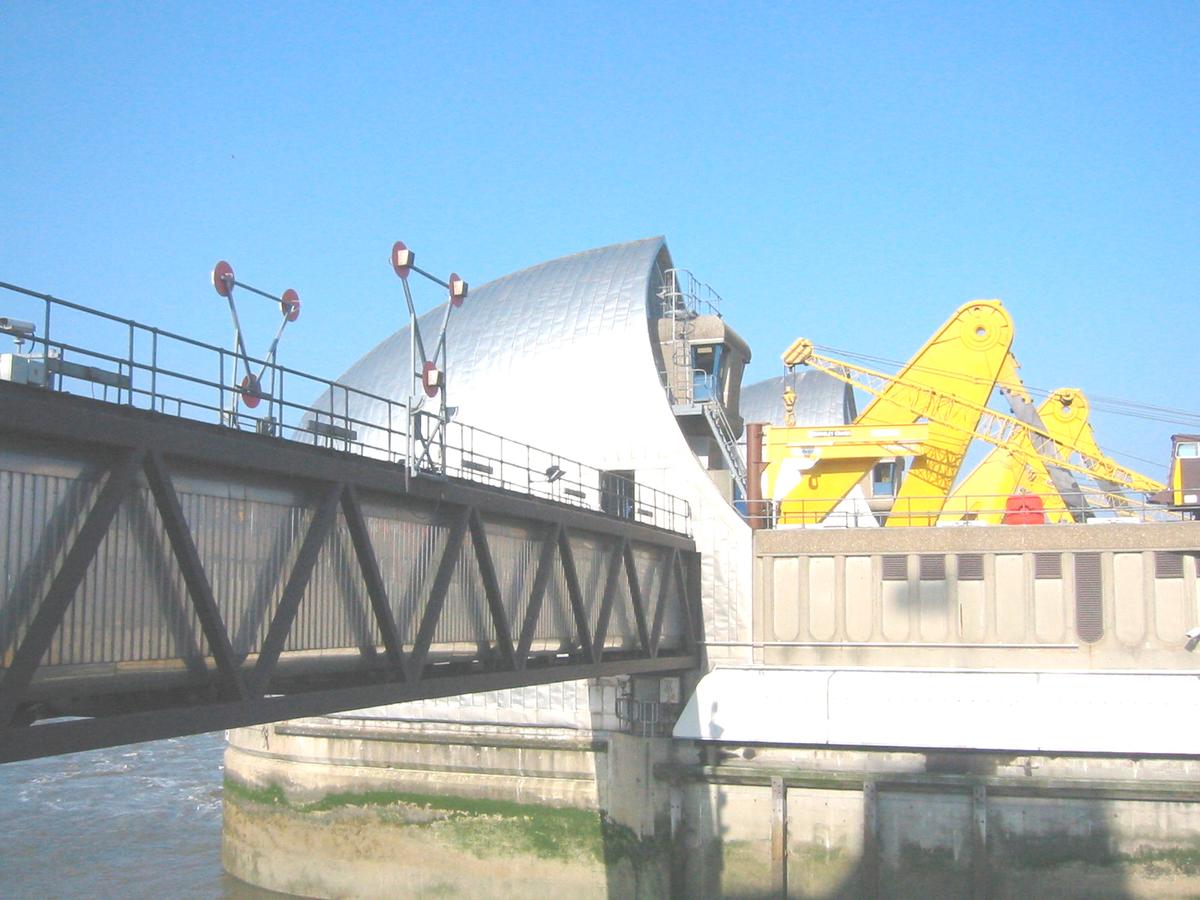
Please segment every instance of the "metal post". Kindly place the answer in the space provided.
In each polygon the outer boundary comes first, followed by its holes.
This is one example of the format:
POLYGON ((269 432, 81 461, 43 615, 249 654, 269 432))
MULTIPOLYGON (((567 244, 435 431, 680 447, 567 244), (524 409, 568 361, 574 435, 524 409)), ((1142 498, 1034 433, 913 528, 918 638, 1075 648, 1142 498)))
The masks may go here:
POLYGON ((218 424, 224 424, 224 417, 225 411, 224 407, 225 379, 224 359, 225 353, 222 347, 218 349, 219 365, 219 391, 218 414, 218 424))
MULTIPOLYGON (((133 406, 134 357, 134 322, 128 321, 128 362, 129 386, 127 390, 128 398, 128 405, 133 406)), ((120 401, 120 388, 118 384, 118 404, 120 401)))
POLYGON ((43 371, 48 373, 48 361, 50 349, 50 332, 51 310, 51 302, 48 296, 44 300, 44 320, 43 343, 43 371))
POLYGON ((158 329, 154 327, 151 331, 152 336, 151 383, 151 391, 150 406, 151 410, 155 410, 157 402, 157 359, 158 329))
POLYGON ((747 514, 751 529, 756 530, 767 527, 766 514, 766 507, 762 500, 762 473, 763 469, 762 450, 763 424, 759 423, 747 423, 745 427, 746 435, 747 491, 746 489, 747 514))
POLYGON ((772 810, 771 831, 771 861, 772 891, 776 897, 787 898, 787 830, 786 786, 782 777, 772 776, 771 781, 772 810))

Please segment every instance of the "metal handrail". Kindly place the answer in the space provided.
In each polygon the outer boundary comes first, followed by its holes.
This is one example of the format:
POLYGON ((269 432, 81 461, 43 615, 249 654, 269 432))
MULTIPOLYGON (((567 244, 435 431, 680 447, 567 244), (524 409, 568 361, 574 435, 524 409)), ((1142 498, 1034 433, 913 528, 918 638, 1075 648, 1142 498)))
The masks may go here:
POLYGON ((664 315, 672 315, 679 312, 695 315, 707 314, 721 317, 720 306, 724 299, 707 283, 700 280, 688 269, 675 267, 664 271, 664 282, 658 293, 662 306, 664 315))
MULTIPOLYGON (((58 369, 69 353, 97 366, 116 366, 116 385, 92 381, 93 398, 176 417, 204 421, 396 463, 406 463, 408 404, 267 360, 246 356, 249 365, 264 367, 263 385, 273 385, 273 391, 262 390, 254 411, 236 406, 244 392, 225 377, 232 350, 2 281, 0 288, 41 302, 41 335, 12 333, 19 344, 29 343, 36 352, 21 354, 33 362, 40 360, 45 386, 62 388, 63 383, 88 384, 89 378, 58 369), (63 331, 62 309, 118 326, 123 333, 120 351, 103 350, 69 339, 51 339, 52 325, 63 331), (386 424, 353 416, 351 398, 369 405, 382 405, 386 424), (199 352, 201 366, 174 367, 162 360, 199 352), (304 403, 287 400, 289 392, 319 399, 304 403), (217 378, 200 374, 206 365, 216 365, 217 378), (96 397, 96 386, 103 386, 102 396, 96 397), (50 315, 58 307, 59 319, 50 315)), ((410 475, 450 476, 604 513, 689 535, 691 507, 687 500, 562 455, 453 420, 447 426, 446 462, 441 472, 423 472, 415 463, 408 466, 410 475), (620 489, 605 491, 606 486, 624 483, 620 489), (612 504, 614 495, 625 503, 612 504)), ((82 332, 95 336, 95 325, 82 332)))
MULTIPOLYGON (((873 510, 872 514, 879 520, 891 520, 917 527, 962 527, 977 526, 1012 527, 1001 524, 1007 509, 1006 503, 1012 495, 973 494, 955 497, 955 506, 935 511, 920 506, 937 498, 916 496, 904 498, 905 508, 901 509, 894 503, 892 508, 873 510), (989 523, 985 518, 999 516, 1001 523, 989 523)), ((764 501, 766 513, 747 519, 762 520, 761 527, 776 527, 783 516, 801 520, 782 527, 852 528, 857 526, 855 513, 834 510, 825 515, 833 498, 799 498, 764 501), (806 521, 823 515, 821 521, 806 521)), ((1182 517, 1130 491, 1120 494, 1125 503, 1119 507, 1091 507, 1082 511, 1087 522, 1093 524, 1179 521, 1182 517)), ((1047 526, 1078 524, 1065 508, 1047 507, 1044 511, 1044 522, 1036 524, 1047 526)), ((891 498, 869 497, 865 500, 885 501, 891 498)), ((867 508, 863 506, 858 509, 865 514, 867 508)))

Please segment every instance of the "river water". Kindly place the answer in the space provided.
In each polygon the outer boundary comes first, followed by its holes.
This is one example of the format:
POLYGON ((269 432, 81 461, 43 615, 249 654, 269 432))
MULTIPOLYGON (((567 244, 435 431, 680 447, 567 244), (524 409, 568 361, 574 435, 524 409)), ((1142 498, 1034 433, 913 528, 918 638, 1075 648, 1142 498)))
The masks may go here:
POLYGON ((224 734, 214 733, 0 765, 0 896, 7 898, 234 898, 254 900, 287 896, 254 888, 223 873, 220 861, 224 734))

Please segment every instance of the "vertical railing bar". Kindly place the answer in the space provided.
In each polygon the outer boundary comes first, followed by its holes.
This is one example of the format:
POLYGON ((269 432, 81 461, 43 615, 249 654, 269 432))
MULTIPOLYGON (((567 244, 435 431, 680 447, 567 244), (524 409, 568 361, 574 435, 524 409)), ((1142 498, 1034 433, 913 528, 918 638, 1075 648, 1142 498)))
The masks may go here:
POLYGON ((152 340, 151 357, 151 386, 150 407, 152 411, 156 408, 157 400, 157 377, 158 367, 157 363, 158 337, 159 332, 157 327, 151 329, 152 340))
POLYGON ((223 348, 218 348, 219 370, 219 391, 218 414, 218 424, 224 424, 225 379, 225 352, 223 348))
MULTIPOLYGON (((129 386, 127 389, 128 405, 133 406, 134 355, 134 349, 135 333, 134 324, 131 319, 128 323, 128 368, 129 386)), ((118 405, 120 402, 120 388, 118 385, 118 405)))

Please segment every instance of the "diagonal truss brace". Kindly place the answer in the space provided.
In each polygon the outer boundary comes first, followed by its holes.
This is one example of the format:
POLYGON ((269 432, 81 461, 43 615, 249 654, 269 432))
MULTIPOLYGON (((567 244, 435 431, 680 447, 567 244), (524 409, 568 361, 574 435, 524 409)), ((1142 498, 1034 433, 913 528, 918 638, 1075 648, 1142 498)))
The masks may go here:
POLYGON ((63 558, 29 627, 0 683, 0 727, 12 724, 14 713, 36 670, 49 647, 70 603, 135 476, 144 456, 142 451, 132 451, 123 455, 112 464, 92 506, 86 516, 74 542, 63 558))
MULTIPOLYGON (((144 476, 211 657, 208 666, 190 667, 203 679, 208 671, 207 689, 182 702, 186 704, 243 703, 247 708, 270 699, 272 683, 318 561, 342 512, 387 661, 374 666, 385 682, 403 682, 409 691, 434 671, 426 664, 468 534, 472 543, 496 637, 494 657, 479 659, 486 671, 524 673, 545 607, 545 597, 558 557, 574 624, 572 665, 600 665, 623 569, 632 602, 640 654, 649 661, 657 657, 667 603, 687 603, 680 550, 669 550, 652 620, 648 614, 629 538, 619 537, 607 561, 603 595, 593 634, 570 536, 562 523, 549 524, 544 532, 528 603, 515 640, 483 517, 473 505, 453 506, 451 526, 422 614, 412 649, 407 654, 373 545, 360 497, 354 485, 339 481, 314 482, 315 507, 257 655, 244 658, 236 652, 163 453, 156 449, 128 450, 112 460, 94 485, 69 545, 60 550, 56 566, 41 579, 46 585, 32 609, 32 619, 0 677, 0 738, 10 726, 27 724, 33 711, 26 708, 35 675, 121 506, 144 476)), ((697 646, 688 624, 688 653, 693 656, 697 646)), ((274 686, 289 691, 291 681, 274 686)))

